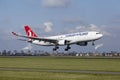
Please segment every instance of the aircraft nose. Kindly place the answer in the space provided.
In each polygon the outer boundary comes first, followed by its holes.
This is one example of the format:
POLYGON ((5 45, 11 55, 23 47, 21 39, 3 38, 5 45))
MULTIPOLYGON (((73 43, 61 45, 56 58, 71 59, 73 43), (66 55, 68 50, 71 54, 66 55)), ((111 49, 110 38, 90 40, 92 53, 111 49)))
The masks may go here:
POLYGON ((100 38, 103 37, 103 34, 100 34, 99 36, 100 38))

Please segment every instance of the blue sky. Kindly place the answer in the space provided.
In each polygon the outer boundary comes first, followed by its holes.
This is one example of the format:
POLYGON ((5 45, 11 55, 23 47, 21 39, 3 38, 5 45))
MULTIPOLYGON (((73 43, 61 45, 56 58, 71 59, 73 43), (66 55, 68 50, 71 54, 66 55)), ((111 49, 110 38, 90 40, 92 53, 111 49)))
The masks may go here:
MULTIPOLYGON (((0 50, 5 50, 3 49, 12 50, 16 50, 14 49, 20 50, 26 47, 27 47, 28 43, 19 41, 13 36, 11 35, 11 31, 15 31, 21 34, 25 34, 24 29, 24 25, 28 25, 40 36, 47 36, 73 32, 91 30, 99 31, 103 33, 105 35, 102 39, 95 42, 97 46, 101 45, 102 46, 97 49, 97 51, 120 51, 120 42, 119 44, 120 38, 120 4, 119 6, 120 0, 0 0, 0 46, 0 50)), ((90 44, 86 47, 82 47, 74 45, 73 45, 71 50, 69 51, 75 51, 79 52, 86 51, 95 51, 95 48, 89 43, 90 44)), ((32 50, 39 50, 52 51, 52 47, 44 47, 40 46, 32 45, 32 50)), ((60 48, 63 48, 58 51, 64 51, 65 46, 60 48)))

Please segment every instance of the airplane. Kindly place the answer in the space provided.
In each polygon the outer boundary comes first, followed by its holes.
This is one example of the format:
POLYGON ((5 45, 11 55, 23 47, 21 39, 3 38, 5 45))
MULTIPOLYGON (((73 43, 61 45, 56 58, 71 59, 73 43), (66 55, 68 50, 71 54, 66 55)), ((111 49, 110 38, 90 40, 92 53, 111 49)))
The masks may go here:
POLYGON ((75 44, 79 45, 80 46, 87 46, 88 44, 88 42, 92 42, 92 45, 94 45, 94 41, 95 41, 103 37, 103 34, 99 33, 101 32, 92 31, 80 32, 67 34, 54 36, 46 37, 38 37, 32 30, 28 25, 24 26, 26 33, 26 35, 21 35, 14 32, 11 33, 14 35, 20 37, 26 38, 29 40, 21 39, 20 40, 26 41, 30 43, 37 44, 35 45, 48 46, 55 46, 53 49, 53 51, 57 51, 55 50, 59 49, 59 46, 63 46, 66 45, 67 47, 66 46, 65 51, 69 51, 67 50, 71 49, 70 45, 75 44))

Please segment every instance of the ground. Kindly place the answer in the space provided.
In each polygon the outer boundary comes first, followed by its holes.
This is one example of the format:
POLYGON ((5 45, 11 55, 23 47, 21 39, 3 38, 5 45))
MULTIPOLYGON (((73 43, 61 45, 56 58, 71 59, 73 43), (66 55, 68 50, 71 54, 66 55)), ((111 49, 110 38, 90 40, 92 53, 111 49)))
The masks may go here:
POLYGON ((86 80, 119 80, 120 78, 120 58, 115 58, 97 57, 84 57, 86 58, 78 57, 0 57, 0 80, 81 80, 79 79, 86 80), (101 72, 103 73, 100 73, 101 72))

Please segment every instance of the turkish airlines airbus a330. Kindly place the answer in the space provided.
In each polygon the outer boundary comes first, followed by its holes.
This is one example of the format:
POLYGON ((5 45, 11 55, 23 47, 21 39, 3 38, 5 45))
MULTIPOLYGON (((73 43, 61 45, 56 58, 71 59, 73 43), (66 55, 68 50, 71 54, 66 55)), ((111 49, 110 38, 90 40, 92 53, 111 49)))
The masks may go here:
MULTIPOLYGON (((12 32, 13 35, 25 38, 28 38, 27 42, 28 41, 30 43, 37 44, 35 45, 48 46, 55 46, 53 49, 53 51, 57 51, 55 50, 59 49, 59 46, 63 46, 66 45, 67 47, 66 46, 65 51, 69 51, 67 50, 71 49, 70 45, 75 44, 82 46, 87 46, 88 42, 92 42, 92 45, 94 45, 94 41, 99 39, 102 38, 103 34, 99 33, 100 32, 92 31, 80 32, 68 34, 54 36, 46 37, 39 37, 33 32, 29 26, 26 26, 24 27, 26 32, 27 36, 21 35, 14 32, 12 32)), ((24 39, 23 41, 25 41, 24 39)))

